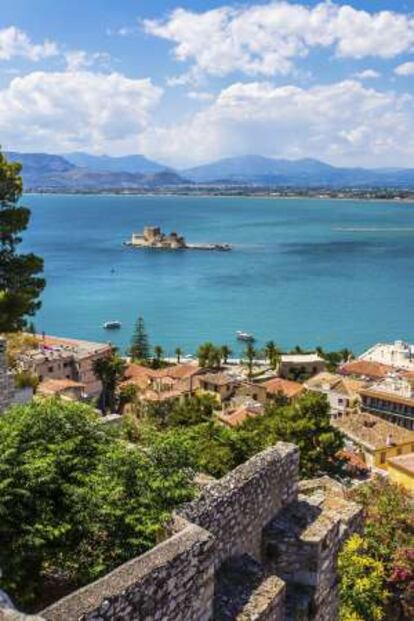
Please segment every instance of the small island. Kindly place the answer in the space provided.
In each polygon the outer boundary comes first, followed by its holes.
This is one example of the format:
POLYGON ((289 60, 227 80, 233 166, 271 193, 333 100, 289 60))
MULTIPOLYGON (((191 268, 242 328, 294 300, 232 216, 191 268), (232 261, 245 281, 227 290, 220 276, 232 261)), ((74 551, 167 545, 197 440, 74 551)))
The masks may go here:
POLYGON ((130 240, 125 241, 124 245, 135 248, 148 248, 174 250, 209 250, 228 251, 232 249, 229 244, 208 243, 202 244, 188 244, 183 236, 173 232, 166 234, 161 231, 160 227, 146 226, 142 233, 133 233, 130 240))

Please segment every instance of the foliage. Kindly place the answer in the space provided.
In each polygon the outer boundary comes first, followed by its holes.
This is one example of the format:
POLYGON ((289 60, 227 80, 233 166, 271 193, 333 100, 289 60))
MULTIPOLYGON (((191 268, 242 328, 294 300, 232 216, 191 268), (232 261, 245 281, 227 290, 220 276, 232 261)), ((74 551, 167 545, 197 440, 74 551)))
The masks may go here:
POLYGON ((253 373, 253 369, 254 361, 257 356, 257 352, 252 344, 253 343, 248 343, 246 348, 244 352, 244 356, 246 360, 245 363, 248 369, 248 376, 251 380, 253 373))
POLYGON ((39 297, 45 286, 45 280, 39 276, 43 270, 43 260, 33 254, 17 254, 17 248, 22 240, 20 233, 27 229, 30 218, 30 210, 18 204, 23 191, 21 173, 21 165, 17 163, 9 163, 0 151, 0 299, 0 332, 15 332, 27 327, 27 317, 34 315, 40 306, 39 297))
POLYGON ((154 357, 152 361, 152 367, 155 369, 159 369, 162 365, 162 359, 164 352, 163 353, 163 348, 158 345, 154 347, 154 357))
POLYGON ((7 352, 8 366, 13 369, 15 369, 17 365, 17 360, 18 356, 30 350, 37 349, 39 348, 39 342, 35 335, 19 332, 14 332, 5 334, 7 345, 7 352))
POLYGON ((354 534, 345 544, 339 556, 338 565, 342 579, 340 586, 341 610, 340 617, 341 621, 381 621, 384 617, 384 604, 388 597, 384 584, 385 571, 383 563, 370 555, 367 544, 360 535, 354 534))
MULTIPOLYGON (((367 601, 380 606, 379 616, 359 616, 354 619, 377 619, 397 617, 410 619, 414 610, 414 506, 412 496, 400 486, 380 477, 358 487, 351 492, 351 498, 362 505, 365 514, 364 527, 363 554, 383 568, 380 585, 368 587, 365 594, 367 601), (387 595, 382 602, 375 599, 379 587, 387 595), (372 588, 371 600, 367 591, 372 588)), ((363 585, 355 577, 355 569, 352 562, 340 566, 343 615, 349 610, 349 602, 354 602, 354 609, 358 610, 358 600, 365 601, 360 592, 363 585)), ((344 616, 346 620, 355 618, 344 616)))
POLYGON ((177 364, 180 364, 183 353, 182 349, 179 347, 178 346, 175 350, 175 352, 177 364))
POLYGON ((273 341, 269 341, 266 345, 264 351, 266 358, 269 362, 270 365, 273 370, 277 369, 280 363, 281 359, 281 352, 277 345, 273 341))
POLYGON ((100 407, 103 412, 115 412, 116 408, 116 392, 118 384, 122 380, 126 367, 126 361, 114 352, 112 352, 111 356, 96 359, 93 364, 93 371, 95 375, 102 383, 102 390, 100 398, 100 407))
POLYGON ((132 337, 131 343, 130 352, 131 357, 135 360, 141 360, 146 361, 150 360, 151 354, 149 342, 148 337, 145 326, 144 319, 141 317, 139 317, 136 324, 134 333, 132 337))
POLYGON ((20 371, 14 375, 14 383, 17 389, 32 388, 35 392, 40 382, 38 375, 29 371, 20 371))
POLYGON ((322 347, 317 347, 316 352, 326 361, 327 365, 327 370, 330 372, 336 372, 338 367, 352 359, 353 355, 352 351, 346 348, 342 349, 338 351, 327 352, 322 349, 322 347))
POLYGON ((220 354, 224 364, 227 364, 229 358, 232 354, 233 353, 231 349, 231 348, 226 345, 222 345, 220 348, 220 354))
POLYGON ((155 542, 160 529, 174 507, 193 497, 193 461, 186 446, 173 437, 161 437, 144 451, 117 438, 114 431, 108 429, 88 406, 56 399, 50 399, 13 408, 0 418, 0 565, 3 571, 2 587, 10 593, 20 605, 32 602, 40 595, 44 579, 58 576, 74 587, 94 579, 123 562, 149 549, 155 542))
POLYGON ((222 355, 221 348, 216 346, 212 342, 207 342, 199 346, 197 350, 197 356, 200 367, 206 367, 214 369, 218 369, 221 365, 222 355))

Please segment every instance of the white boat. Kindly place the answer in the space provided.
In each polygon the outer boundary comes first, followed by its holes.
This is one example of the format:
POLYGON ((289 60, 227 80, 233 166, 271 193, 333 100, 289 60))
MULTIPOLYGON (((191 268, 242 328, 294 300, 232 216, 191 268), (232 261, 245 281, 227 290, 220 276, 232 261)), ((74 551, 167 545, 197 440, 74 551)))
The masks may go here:
POLYGON ((117 329, 121 328, 122 325, 120 321, 108 321, 103 324, 103 328, 106 329, 117 329))
POLYGON ((237 339, 241 341, 253 342, 255 339, 253 335, 247 332, 241 331, 237 331, 236 334, 237 339))

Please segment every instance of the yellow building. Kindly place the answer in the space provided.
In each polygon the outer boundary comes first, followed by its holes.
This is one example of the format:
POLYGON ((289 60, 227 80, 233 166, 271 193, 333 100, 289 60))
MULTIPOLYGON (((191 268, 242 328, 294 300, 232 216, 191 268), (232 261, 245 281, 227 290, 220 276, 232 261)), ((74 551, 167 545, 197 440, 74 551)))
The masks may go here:
POLYGON ((399 456, 388 459, 388 471, 390 480, 403 485, 408 490, 414 493, 414 452, 399 456))
POLYGON ((368 467, 375 468, 388 469, 387 461, 392 458, 414 452, 414 432, 398 426, 383 419, 364 412, 344 414, 333 421, 333 423, 343 434, 359 447, 363 456, 364 460, 368 467))

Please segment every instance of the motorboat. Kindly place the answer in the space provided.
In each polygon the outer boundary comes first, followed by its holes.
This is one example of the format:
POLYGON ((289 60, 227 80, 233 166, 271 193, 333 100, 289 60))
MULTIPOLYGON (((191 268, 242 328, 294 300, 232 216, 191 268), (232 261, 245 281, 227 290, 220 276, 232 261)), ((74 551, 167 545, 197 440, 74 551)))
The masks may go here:
POLYGON ((252 342, 255 340, 255 337, 251 334, 247 332, 241 331, 237 331, 236 334, 237 339, 241 341, 252 342))
POLYGON ((108 321, 103 324, 103 328, 108 330, 119 329, 120 329, 122 325, 120 321, 108 321))

